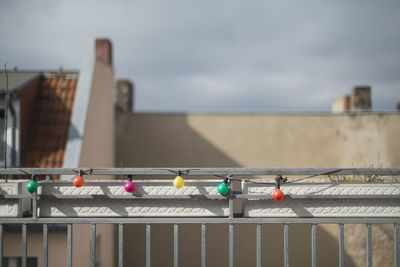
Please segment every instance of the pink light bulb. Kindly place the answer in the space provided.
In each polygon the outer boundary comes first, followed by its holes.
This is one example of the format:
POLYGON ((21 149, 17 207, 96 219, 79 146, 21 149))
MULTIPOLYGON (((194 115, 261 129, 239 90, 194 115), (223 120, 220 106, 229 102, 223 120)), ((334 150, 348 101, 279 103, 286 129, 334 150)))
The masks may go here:
POLYGON ((133 182, 129 180, 130 181, 127 181, 124 185, 125 191, 131 193, 135 191, 135 186, 133 182))

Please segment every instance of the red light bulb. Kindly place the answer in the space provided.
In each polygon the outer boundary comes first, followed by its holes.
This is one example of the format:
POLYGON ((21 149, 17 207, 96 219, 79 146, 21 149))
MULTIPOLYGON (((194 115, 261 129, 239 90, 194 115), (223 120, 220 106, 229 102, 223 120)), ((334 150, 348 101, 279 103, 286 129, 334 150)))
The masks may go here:
POLYGON ((273 194, 273 198, 276 200, 278 200, 278 201, 283 199, 284 197, 284 196, 283 192, 279 189, 278 188, 276 189, 275 190, 273 194))
POLYGON ((73 183, 75 187, 82 187, 84 184, 84 180, 82 176, 80 175, 79 175, 73 179, 73 183))

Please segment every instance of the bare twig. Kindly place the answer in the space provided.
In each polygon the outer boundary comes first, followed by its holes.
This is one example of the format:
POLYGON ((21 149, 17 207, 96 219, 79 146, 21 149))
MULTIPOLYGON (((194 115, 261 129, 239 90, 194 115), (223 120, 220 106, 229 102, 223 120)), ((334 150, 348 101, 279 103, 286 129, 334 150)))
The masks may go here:
MULTIPOLYGON (((7 166, 7 139, 8 113, 8 91, 8 76, 7 67, 7 63, 6 61, 5 65, 6 83, 6 87, 5 106, 5 132, 4 137, 5 135, 4 142, 4 167, 6 170, 7 166)), ((8 181, 7 177, 6 175, 5 179, 6 183, 8 181)))

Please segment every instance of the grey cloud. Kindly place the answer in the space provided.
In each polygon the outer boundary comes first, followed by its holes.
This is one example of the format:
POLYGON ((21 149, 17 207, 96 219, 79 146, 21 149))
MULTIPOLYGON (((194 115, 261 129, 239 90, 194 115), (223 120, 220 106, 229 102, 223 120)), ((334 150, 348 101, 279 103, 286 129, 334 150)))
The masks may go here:
POLYGON ((334 99, 350 92, 351 87, 358 84, 370 84, 373 89, 373 105, 376 110, 394 110, 396 102, 400 100, 400 32, 399 1, 393 1, 296 1, 185 1, 181 0, 163 1, 57 1, 21 2, 7 0, 0 2, 0 31, 2 38, 0 45, 0 62, 7 60, 9 66, 17 65, 21 68, 79 68, 83 54, 92 53, 93 41, 96 37, 111 37, 114 47, 116 76, 134 80, 136 87, 135 104, 139 111, 251 111, 255 112, 272 111, 329 111, 331 103, 334 99))

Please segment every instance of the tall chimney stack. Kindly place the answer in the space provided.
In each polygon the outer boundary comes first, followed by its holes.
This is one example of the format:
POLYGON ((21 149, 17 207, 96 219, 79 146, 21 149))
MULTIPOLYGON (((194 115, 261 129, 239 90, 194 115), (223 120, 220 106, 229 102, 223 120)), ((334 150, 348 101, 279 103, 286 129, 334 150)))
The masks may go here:
POLYGON ((372 107, 371 100, 371 87, 369 86, 357 86, 352 89, 351 97, 350 106, 351 111, 370 111, 372 107))
POLYGON ((96 39, 95 44, 95 52, 96 58, 109 65, 112 65, 112 45, 110 40, 108 39, 96 39))

